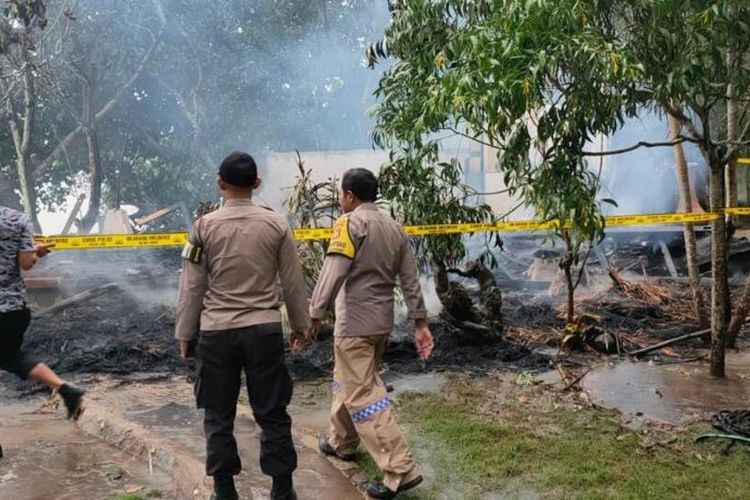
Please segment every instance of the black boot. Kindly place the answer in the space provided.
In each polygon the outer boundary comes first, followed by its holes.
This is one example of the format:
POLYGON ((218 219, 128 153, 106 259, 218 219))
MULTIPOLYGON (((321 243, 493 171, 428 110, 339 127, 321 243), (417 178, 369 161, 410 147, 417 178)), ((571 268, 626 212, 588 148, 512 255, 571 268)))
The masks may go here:
POLYGON ((239 500, 239 496, 234 483, 233 476, 214 476, 214 491, 211 497, 211 500, 239 500))
POLYGON ((320 437, 318 443, 318 447, 320 452, 327 456, 335 457, 343 461, 353 462, 357 460, 357 457, 355 453, 341 453, 334 449, 327 437, 320 437))
POLYGON ((85 390, 79 388, 68 384, 62 384, 58 391, 63 400, 67 410, 67 418, 77 420, 80 416, 82 412, 82 400, 85 390))
POLYGON ((297 500, 296 492, 293 488, 292 475, 282 476, 274 477, 270 496, 271 500, 297 500))
POLYGON ((386 500, 390 500, 396 497, 398 494, 416 487, 423 482, 422 476, 418 476, 414 479, 401 485, 396 492, 391 490, 380 481, 373 481, 368 485, 367 490, 368 495, 372 498, 386 500))

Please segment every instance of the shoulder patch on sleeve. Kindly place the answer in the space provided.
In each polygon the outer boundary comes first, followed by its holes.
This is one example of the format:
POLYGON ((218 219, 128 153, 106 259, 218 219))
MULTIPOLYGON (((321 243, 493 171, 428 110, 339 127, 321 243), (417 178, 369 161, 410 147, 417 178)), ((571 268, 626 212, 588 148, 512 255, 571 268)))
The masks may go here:
POLYGON ((189 242, 184 246, 184 247, 181 255, 183 259, 191 262, 195 264, 201 264, 203 259, 203 247, 195 245, 189 242))
POLYGON ((201 264, 203 260, 204 248, 201 240, 198 234, 198 229, 202 219, 199 217, 195 222, 192 231, 191 231, 187 242, 184 247, 181 254, 182 258, 195 264, 201 264))
POLYGON ((348 216, 341 216, 334 224, 331 238, 328 249, 327 254, 337 254, 342 255, 350 259, 354 258, 356 254, 356 249, 351 236, 349 228, 349 220, 348 216))

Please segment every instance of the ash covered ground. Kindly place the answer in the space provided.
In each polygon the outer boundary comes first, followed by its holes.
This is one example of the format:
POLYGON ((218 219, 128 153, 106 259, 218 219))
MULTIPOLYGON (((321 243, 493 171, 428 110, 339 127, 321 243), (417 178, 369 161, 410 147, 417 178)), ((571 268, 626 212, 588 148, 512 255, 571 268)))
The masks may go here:
MULTIPOLYGON (((26 347, 63 374, 104 373, 126 375, 142 372, 189 372, 178 356, 174 339, 174 306, 166 300, 160 303, 156 298, 175 293, 173 289, 144 301, 137 287, 115 290, 89 301, 69 307, 51 317, 34 320, 27 336, 26 347)), ((391 371, 402 373, 415 373, 423 371, 459 371, 479 374, 497 370, 517 370, 540 371, 553 367, 551 356, 539 352, 540 348, 556 346, 565 321, 556 300, 526 292, 516 292, 505 295, 506 340, 493 345, 466 345, 451 333, 451 327, 438 320, 431 323, 437 344, 433 357, 426 365, 418 361, 407 324, 402 324, 393 335, 385 355, 385 361, 391 371)), ((596 293, 580 300, 579 311, 604 330, 621 335, 625 346, 635 347, 696 330, 697 326, 690 316, 690 297, 682 284, 657 284, 648 284, 648 293, 629 297, 616 290, 596 293)), ((333 349, 330 331, 305 353, 289 355, 289 365, 296 379, 310 379, 330 373, 333 349)), ((700 341, 687 345, 700 348, 700 341)))
MULTIPOLYGON (((179 358, 174 337, 174 310, 180 262, 179 253, 170 249, 137 252, 98 252, 76 254, 73 262, 70 254, 53 255, 41 273, 60 273, 66 269, 76 282, 75 292, 114 283, 115 287, 100 296, 67 307, 52 315, 35 318, 26 336, 26 348, 64 375, 101 373, 123 375, 151 372, 191 373, 179 358)), ((554 352, 565 324, 561 296, 550 297, 546 290, 506 289, 502 275, 497 279, 504 294, 505 340, 493 345, 466 345, 435 313, 432 328, 437 340, 433 358, 424 365, 417 359, 409 325, 402 322, 392 337, 384 361, 391 371, 404 374, 426 371, 458 371, 476 373, 510 370, 542 371, 554 366, 554 352)), ((692 315, 689 287, 682 281, 651 278, 621 289, 611 283, 579 290, 577 313, 584 316, 589 323, 618 336, 625 352, 699 329, 692 315)), ((289 364, 295 379, 309 379, 329 374, 332 366, 332 340, 329 332, 305 353, 289 355, 289 364)), ((682 353, 702 348, 700 339, 674 347, 682 353)), ((517 280, 525 264, 516 258, 516 271, 510 263, 504 267, 517 280)))
MULTIPOLYGON (((174 309, 172 305, 156 304, 148 305, 133 298, 134 288, 127 291, 116 289, 94 299, 68 308, 54 316, 33 321, 26 338, 26 347, 59 372, 66 374, 83 373, 103 373, 126 375, 141 372, 189 372, 178 355, 174 338, 174 309)), ((541 370, 550 367, 548 358, 514 342, 503 342, 493 346, 461 346, 441 321, 432 324, 436 340, 435 356, 424 366, 417 358, 416 351, 405 325, 394 334, 385 355, 385 361, 391 369, 401 373, 414 373, 426 370, 452 370, 484 372, 500 369, 513 369, 541 370)), ((289 366, 296 379, 314 378, 328 373, 332 365, 332 339, 329 331, 305 353, 289 355, 289 366)), ((550 319, 555 315, 550 306, 550 319)))

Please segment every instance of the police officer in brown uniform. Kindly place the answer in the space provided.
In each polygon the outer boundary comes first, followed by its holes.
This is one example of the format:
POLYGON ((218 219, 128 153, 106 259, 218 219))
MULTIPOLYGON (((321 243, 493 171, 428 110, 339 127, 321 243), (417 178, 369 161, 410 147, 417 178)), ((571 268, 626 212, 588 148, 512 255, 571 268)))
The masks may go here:
POLYGON ((242 369, 245 373, 250 403, 256 420, 262 431, 260 461, 262 471, 273 478, 271 499, 296 499, 291 476, 298 462, 291 435, 291 419, 286 410, 292 395, 292 383, 285 361, 278 283, 280 278, 294 339, 303 338, 310 325, 301 269, 292 232, 283 216, 254 205, 251 200, 252 190, 260 186, 255 162, 249 154, 233 152, 221 163, 218 184, 226 201, 223 207, 198 219, 183 253, 183 263, 176 323, 176 335, 183 358, 191 359, 194 344, 198 366, 195 390, 198 407, 205 409, 204 427, 207 443, 206 471, 214 480, 214 500, 238 499, 233 478, 242 468, 233 431, 242 369))
POLYGON ((422 481, 395 417, 387 391, 378 371, 394 319, 394 289, 398 278, 409 312, 409 319, 415 322, 417 352, 425 360, 432 354, 433 338, 426 320, 426 312, 419 282, 416 260, 408 238, 399 224, 387 215, 379 211, 375 204, 378 188, 377 177, 366 169, 351 169, 343 176, 340 197, 342 208, 346 214, 335 223, 333 235, 321 274, 311 300, 310 312, 313 319, 312 336, 316 335, 320 322, 335 298, 334 356, 335 360, 330 430, 328 438, 321 438, 319 446, 322 453, 351 461, 360 440, 384 473, 383 481, 374 481, 368 487, 368 494, 375 498, 393 498, 400 492, 416 487, 422 481))

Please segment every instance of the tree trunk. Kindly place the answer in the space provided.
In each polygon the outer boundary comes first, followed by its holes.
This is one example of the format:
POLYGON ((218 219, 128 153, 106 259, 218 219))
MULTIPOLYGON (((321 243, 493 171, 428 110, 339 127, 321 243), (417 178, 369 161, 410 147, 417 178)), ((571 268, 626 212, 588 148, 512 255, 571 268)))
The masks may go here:
POLYGON ((101 159, 96 128, 96 120, 94 112, 93 91, 93 86, 90 80, 84 79, 82 82, 82 100, 84 123, 84 132, 86 137, 88 153, 88 162, 91 179, 90 193, 88 197, 89 203, 87 211, 81 220, 80 229, 80 233, 89 233, 98 219, 101 205, 101 199, 103 175, 101 159))
POLYGON ((735 310, 732 315, 727 334, 727 347, 735 347, 737 338, 747 316, 750 311, 750 274, 746 281, 743 293, 735 310))
MULTIPOLYGON (((711 324, 711 347, 710 374, 715 377, 725 377, 725 349, 727 326, 727 313, 726 302, 728 294, 726 220, 722 215, 712 222, 712 243, 711 247, 712 257, 711 324)), ((711 160, 710 193, 710 205, 711 212, 716 213, 721 211, 725 202, 724 165, 718 161, 712 151, 711 160)))
MULTIPOLYGON (((727 333, 726 342, 728 347, 735 347, 737 338, 750 308, 750 276, 748 276, 742 295, 736 309, 731 316, 731 319, 727 333)), ((727 207, 736 207, 737 205, 736 155, 731 155, 725 168, 726 172, 727 192, 727 207)), ((737 140, 737 125, 736 102, 733 98, 733 89, 729 84, 727 94, 729 98, 727 102, 727 140, 731 142, 737 140)), ((728 232, 728 240, 731 241, 734 225, 734 220, 730 219, 730 229, 728 232)), ((729 245, 727 245, 727 253, 729 249, 729 245)))
POLYGON ((36 198, 32 170, 29 164, 31 139, 35 125, 35 114, 36 96, 33 73, 27 47, 28 41, 24 40, 21 47, 22 75, 21 81, 23 98, 23 121, 20 129, 10 98, 8 102, 9 110, 8 118, 15 149, 17 176, 21 193, 24 211, 31 218, 36 232, 41 232, 41 227, 37 215, 36 198))
POLYGON ((24 211, 33 223, 35 231, 41 232, 40 225, 36 215, 36 199, 33 185, 28 170, 28 156, 18 151, 16 155, 16 166, 23 207, 24 211))
MULTIPOLYGON (((726 197, 725 204, 725 208, 734 207, 737 205, 737 188, 735 158, 737 154, 732 154, 727 158, 724 167, 726 197)), ((727 129, 726 133, 727 141, 731 143, 736 139, 737 131, 737 127, 736 104, 734 100, 734 88, 733 84, 729 83, 726 90, 727 104, 726 112, 727 114, 727 129)), ((725 260, 728 266, 730 255, 731 242, 733 238, 736 225, 736 218, 732 216, 726 217, 725 260)), ((732 312, 731 295, 729 289, 727 276, 726 286, 724 291, 725 297, 724 303, 726 312, 726 323, 730 324, 732 317, 732 312)), ((730 71, 735 62, 734 52, 730 50, 727 56, 727 64, 730 71)), ((731 338, 727 332, 725 339, 728 346, 734 346, 735 339, 731 338)), ((733 148, 729 144, 727 148, 733 148)))
POLYGON ((572 268, 573 260, 566 258, 563 264, 563 269, 566 281, 567 291, 567 300, 566 321, 568 325, 573 324, 575 319, 575 303, 574 299, 575 289, 572 272, 572 268))
MULTIPOLYGON (((736 159, 733 157, 729 159, 725 168, 726 190, 726 208, 736 207, 738 198, 737 193, 736 159)), ((732 98, 733 92, 729 84, 728 96, 730 96, 727 102, 727 141, 731 142, 737 140, 737 124, 736 103, 732 98)))
MULTIPOLYGON (((705 312, 705 301, 700 279, 697 245, 693 223, 686 223, 683 227, 683 233, 686 252, 686 257, 689 279, 693 301, 693 310, 701 330, 709 328, 708 321, 705 312)), ((676 170, 680 191, 681 202, 688 214, 693 211, 692 195, 687 164, 683 144, 675 144, 674 151, 676 166, 676 170)), ((672 138, 676 139, 681 133, 681 123, 670 114, 669 123, 672 138)))
MULTIPOLYGON (((567 298, 566 319, 567 325, 573 324, 575 317, 575 291, 577 284, 574 279, 572 270, 577 253, 577 249, 575 249, 568 229, 561 229, 559 235, 565 245, 567 251, 560 262, 560 266, 563 271, 566 283, 567 298)), ((583 265, 580 271, 583 273, 583 265)))
POLYGON ((89 167, 91 178, 91 184, 89 196, 89 203, 87 211, 81 220, 80 229, 82 233, 89 233, 98 220, 101 206, 101 201, 103 174, 102 170, 100 153, 95 125, 92 124, 85 132, 87 142, 89 167))
MULTIPOLYGON (((121 99, 133 85, 141 76, 147 67, 150 61, 152 56, 159 45, 162 32, 161 29, 127 82, 125 82, 102 108, 92 116, 95 123, 107 116, 119 103, 121 99)), ((51 153, 38 164, 35 167, 33 171, 35 176, 39 177, 45 173, 51 168, 55 161, 62 157, 66 150, 80 135, 85 133, 85 127, 80 124, 72 130, 59 142, 51 153)))
POLYGON ((16 180, 14 177, 7 173, 0 172, 0 205, 12 208, 21 211, 25 210, 14 189, 17 184, 16 180))

